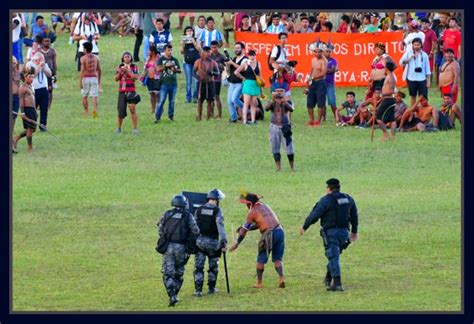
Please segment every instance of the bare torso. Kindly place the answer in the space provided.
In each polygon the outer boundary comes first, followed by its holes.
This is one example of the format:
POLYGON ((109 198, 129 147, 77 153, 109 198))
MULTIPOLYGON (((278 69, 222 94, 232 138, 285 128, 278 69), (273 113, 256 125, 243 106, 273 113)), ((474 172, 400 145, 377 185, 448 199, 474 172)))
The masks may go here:
POLYGON ((313 80, 316 79, 321 79, 325 77, 327 70, 327 60, 323 57, 319 59, 317 57, 313 57, 311 64, 312 66, 311 73, 311 77, 313 80))
POLYGON ((456 81, 455 79, 456 73, 458 73, 459 68, 458 63, 454 61, 450 62, 446 61, 440 68, 439 81, 439 86, 442 87, 448 86, 456 81))
POLYGON ((92 54, 87 54, 82 57, 81 58, 81 64, 84 68, 84 77, 98 77, 98 57, 92 54))
POLYGON ((24 108, 27 107, 35 107, 35 99, 34 90, 32 86, 33 85, 27 85, 29 84, 25 83, 20 87, 19 92, 20 106, 24 108))

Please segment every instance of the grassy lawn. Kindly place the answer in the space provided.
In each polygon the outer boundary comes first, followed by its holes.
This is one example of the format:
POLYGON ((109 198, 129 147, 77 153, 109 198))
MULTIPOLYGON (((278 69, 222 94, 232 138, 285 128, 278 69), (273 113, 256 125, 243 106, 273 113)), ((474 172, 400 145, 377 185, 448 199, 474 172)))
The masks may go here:
MULTIPOLYGON (((142 101, 138 106, 140 135, 132 136, 130 118, 125 119, 123 135, 115 135, 118 84, 113 80, 114 69, 120 62, 121 52, 133 50, 134 37, 104 36, 99 44, 103 73, 103 91, 100 98, 98 119, 84 118, 74 60, 75 46, 68 44, 68 36, 62 35, 57 39, 59 88, 55 90, 48 126, 57 138, 45 133, 36 133, 33 139, 35 151, 28 155, 24 139, 18 144, 19 152, 13 159, 13 311, 169 311, 161 274, 161 256, 153 250, 157 239, 156 223, 174 195, 184 190, 205 192, 218 186, 227 196, 222 202, 229 241, 236 238, 235 230, 244 220, 247 208, 238 202, 240 186, 260 194, 279 216, 287 234, 284 267, 287 278, 287 289, 277 289, 277 275, 270 263, 264 274, 264 288, 258 291, 249 287, 254 283, 257 233, 250 233, 236 252, 227 255, 232 294, 226 294, 222 260, 218 282, 219 294, 198 299, 193 297, 193 257, 187 264, 180 305, 171 311, 457 311, 461 308, 461 131, 459 126, 452 132, 398 134, 395 142, 379 142, 380 131, 376 130, 376 141, 370 143, 370 130, 336 127, 331 115, 322 128, 314 129, 303 126, 307 119, 304 96, 300 88, 293 91, 297 109, 293 115, 296 173, 291 176, 286 158, 282 158, 283 172, 275 173, 268 138, 269 115, 254 128, 228 123, 228 108, 224 102, 224 120, 194 122, 195 105, 184 103, 184 75, 180 76, 174 124, 165 118, 159 125, 154 124, 146 88, 138 85, 142 101), (323 284, 326 262, 318 225, 313 226, 302 238, 298 231, 314 204, 325 192, 325 180, 334 176, 341 180, 342 190, 352 195, 358 204, 360 221, 359 239, 342 254, 343 295, 327 293, 323 284)), ((341 103, 349 89, 355 91, 358 99, 363 97, 364 88, 339 88, 336 102, 341 103)), ((178 20, 175 13, 172 20, 175 54, 181 60, 178 47, 181 32, 174 30, 178 20)), ((440 104, 439 91, 431 88, 430 95, 435 106, 440 104)), ((225 102, 227 89, 223 87, 221 95, 225 102)), ((22 128, 17 121, 16 132, 22 128)))

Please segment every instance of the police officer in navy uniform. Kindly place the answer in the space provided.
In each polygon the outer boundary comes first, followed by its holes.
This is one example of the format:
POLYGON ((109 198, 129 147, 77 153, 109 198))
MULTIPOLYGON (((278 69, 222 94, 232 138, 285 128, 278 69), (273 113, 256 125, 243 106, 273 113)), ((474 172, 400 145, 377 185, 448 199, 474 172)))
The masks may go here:
POLYGON ((328 258, 327 273, 324 281, 328 291, 343 291, 340 266, 339 257, 343 250, 353 241, 357 240, 358 224, 358 214, 356 205, 354 199, 347 194, 340 192, 340 183, 338 179, 332 178, 327 181, 327 195, 321 198, 316 204, 306 219, 304 224, 300 231, 301 236, 310 226, 321 219, 321 229, 320 233, 323 238, 326 258, 328 258), (351 231, 351 235, 349 239, 349 228, 351 231))
POLYGON ((218 273, 218 263, 222 250, 226 250, 227 242, 224 226, 223 210, 219 207, 219 201, 226 196, 218 189, 213 189, 207 193, 207 203, 197 208, 195 212, 195 216, 200 232, 200 234, 196 241, 196 245, 198 249, 195 258, 195 268, 194 273, 195 291, 194 295, 197 297, 202 297, 202 289, 204 281, 204 269, 206 258, 208 258, 209 269, 208 270, 208 293, 212 294, 218 291, 215 287, 218 273))
POLYGON ((177 297, 183 282, 183 276, 185 269, 185 265, 189 258, 186 248, 188 240, 195 238, 199 235, 199 229, 192 214, 188 210, 188 203, 186 197, 182 195, 177 195, 172 199, 171 204, 174 208, 165 212, 158 222, 160 237, 166 235, 169 239, 169 243, 166 251, 163 256, 162 265, 163 280, 169 299, 169 306, 173 306, 179 301, 177 297))

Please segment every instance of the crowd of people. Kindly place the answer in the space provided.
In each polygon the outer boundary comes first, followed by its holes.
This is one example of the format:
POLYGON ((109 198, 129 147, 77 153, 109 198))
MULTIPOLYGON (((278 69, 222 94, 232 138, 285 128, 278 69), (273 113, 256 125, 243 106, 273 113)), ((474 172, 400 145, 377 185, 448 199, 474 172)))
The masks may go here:
POLYGON ((271 113, 271 138, 276 167, 280 170, 279 145, 285 146, 291 166, 294 159, 291 136, 291 112, 295 109, 291 94, 292 82, 302 81, 296 72, 297 60, 289 60, 287 48, 288 35, 294 33, 332 32, 339 33, 371 33, 402 30, 405 53, 399 62, 395 62, 386 52, 384 43, 375 43, 376 55, 371 65, 370 81, 364 100, 356 100, 354 92, 347 92, 345 101, 337 105, 335 75, 338 71, 338 61, 332 56, 333 44, 318 41, 308 45, 312 54, 311 71, 301 71, 309 74, 304 92, 307 96, 308 126, 319 127, 326 118, 326 103, 330 106, 337 126, 353 125, 360 128, 377 125, 384 133, 383 139, 388 139, 387 128, 391 129, 391 139, 399 131, 451 129, 457 120, 461 121, 461 108, 457 105, 461 58, 461 17, 459 13, 431 12, 359 12, 355 13, 323 12, 274 13, 252 12, 221 13, 222 26, 217 26, 214 18, 192 13, 178 13, 179 25, 174 28, 183 31, 179 41, 179 50, 183 57, 182 63, 173 54, 173 37, 170 12, 78 12, 74 13, 56 12, 51 14, 51 29, 38 13, 13 13, 12 20, 13 61, 12 80, 14 118, 21 108, 25 131, 13 139, 14 150, 19 139, 30 135, 39 125, 41 131, 47 131, 47 118, 57 80, 56 50, 52 47, 58 33, 70 32, 70 43, 76 43, 76 58, 85 117, 89 114, 88 97, 92 98, 93 107, 92 116, 97 119, 102 75, 100 60, 99 41, 102 35, 113 32, 122 37, 132 33, 136 36, 133 52, 124 52, 114 78, 119 84, 117 133, 121 133, 123 120, 130 111, 134 135, 138 133, 136 107, 141 100, 136 87, 137 81, 146 87, 150 95, 150 111, 155 114, 155 123, 160 123, 166 101, 168 105, 167 116, 170 121, 174 120, 175 101, 178 91, 178 74, 185 72, 185 102, 197 104, 196 121, 203 120, 202 105, 206 102, 205 119, 222 119, 221 87, 227 87, 227 106, 229 113, 229 122, 252 126, 262 119, 266 110, 271 113), (230 47, 229 34, 236 31, 275 34, 275 45, 267 58, 257 57, 256 52, 241 42, 235 42, 233 56, 225 48, 230 47), (434 80, 443 95, 443 105, 437 109, 428 103, 428 91, 434 80), (405 93, 396 87, 396 78, 393 72, 397 68, 404 69, 403 77, 408 85, 409 104, 404 103, 405 93), (31 87, 35 97, 26 105, 25 96, 30 96, 31 91, 19 91, 26 83, 26 77, 34 70, 31 87), (30 107, 39 108, 40 122, 31 114, 29 118, 23 109, 30 107), (267 64, 273 73, 269 80, 262 79, 262 64, 267 64), (266 106, 263 87, 270 82, 271 96, 266 106), (27 55, 23 58, 24 46, 28 47, 27 55), (183 26, 187 16, 191 25, 183 26))

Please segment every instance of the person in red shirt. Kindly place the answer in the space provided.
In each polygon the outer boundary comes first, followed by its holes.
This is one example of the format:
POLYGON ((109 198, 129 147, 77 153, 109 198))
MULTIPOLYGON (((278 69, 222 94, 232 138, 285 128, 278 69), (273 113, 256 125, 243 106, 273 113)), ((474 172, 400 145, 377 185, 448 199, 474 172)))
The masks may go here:
POLYGON ((444 32, 442 40, 443 40, 443 50, 445 51, 449 48, 453 49, 455 58, 459 60, 461 57, 461 32, 459 31, 456 18, 450 18, 449 21, 449 29, 448 29, 444 32))
POLYGON ((348 15, 344 15, 341 17, 341 21, 339 26, 337 30, 338 33, 347 33, 349 28, 351 19, 350 18, 348 15))
POLYGON ((425 18, 421 20, 422 24, 422 31, 425 35, 425 39, 423 43, 422 50, 429 55, 429 60, 430 70, 433 71, 434 57, 436 50, 438 39, 435 32, 430 28, 430 23, 429 19, 425 18))
POLYGON ((114 133, 118 134, 121 133, 123 120, 127 115, 127 104, 130 111, 132 120, 133 134, 138 134, 137 124, 136 105, 141 101, 140 96, 136 93, 135 82, 139 77, 138 67, 133 62, 132 55, 128 52, 124 52, 122 55, 122 62, 118 68, 116 73, 115 80, 119 82, 119 91, 117 108, 118 110, 118 126, 114 133))

